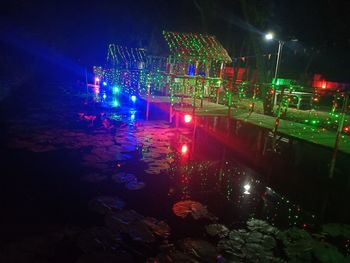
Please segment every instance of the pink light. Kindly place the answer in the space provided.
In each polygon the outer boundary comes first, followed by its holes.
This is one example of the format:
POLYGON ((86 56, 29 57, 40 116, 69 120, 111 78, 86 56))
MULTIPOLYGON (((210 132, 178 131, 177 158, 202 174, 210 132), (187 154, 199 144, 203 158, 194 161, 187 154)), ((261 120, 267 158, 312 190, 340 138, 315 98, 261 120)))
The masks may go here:
POLYGON ((182 146, 181 150, 182 154, 186 154, 188 152, 188 148, 187 145, 182 145, 182 146))
POLYGON ((100 80, 100 78, 99 77, 95 77, 95 82, 99 82, 100 80))
POLYGON ((192 116, 188 114, 186 114, 185 116, 184 114, 184 119, 185 123, 188 123, 192 121, 192 116))

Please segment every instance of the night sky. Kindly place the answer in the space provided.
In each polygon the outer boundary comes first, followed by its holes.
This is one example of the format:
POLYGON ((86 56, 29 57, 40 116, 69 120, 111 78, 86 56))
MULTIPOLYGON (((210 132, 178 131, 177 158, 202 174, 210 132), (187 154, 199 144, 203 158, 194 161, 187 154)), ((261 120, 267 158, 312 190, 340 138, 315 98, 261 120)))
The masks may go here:
MULTIPOLYGON (((106 57, 107 45, 112 42, 137 47, 142 46, 154 51, 154 43, 161 41, 161 30, 189 32, 207 32, 217 36, 232 57, 245 56, 254 56, 253 50, 247 43, 252 34, 258 39, 262 39, 261 34, 269 29, 273 29, 280 38, 286 40, 295 38, 299 41, 285 50, 282 65, 282 74, 296 78, 305 71, 310 75, 318 71, 330 80, 350 82, 350 46, 349 23, 350 2, 338 0, 330 1, 269 1, 259 0, 245 1, 249 6, 258 9, 260 25, 250 25, 243 14, 241 1, 180 0, 176 1, 151 0, 147 1, 97 1, 90 3, 86 1, 9 1, 0 9, 1 49, 1 67, 3 74, 16 74, 30 70, 33 65, 44 65, 48 62, 56 67, 57 65, 71 71, 81 72, 81 68, 89 68, 93 65, 103 65, 106 57)), ((274 54, 278 46, 261 41, 264 51, 274 54)))

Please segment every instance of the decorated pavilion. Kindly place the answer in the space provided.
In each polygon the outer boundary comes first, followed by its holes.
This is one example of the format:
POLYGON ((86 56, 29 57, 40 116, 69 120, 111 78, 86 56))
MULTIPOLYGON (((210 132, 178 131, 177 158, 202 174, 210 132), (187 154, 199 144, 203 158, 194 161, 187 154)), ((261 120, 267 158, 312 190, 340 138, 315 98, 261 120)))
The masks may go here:
POLYGON ((167 86, 166 93, 175 95, 200 97, 213 95, 216 96, 219 89, 222 85, 223 75, 224 69, 226 64, 232 62, 227 52, 215 36, 205 34, 183 33, 164 31, 163 35, 168 47, 169 54, 167 58, 165 75, 167 76, 167 86))

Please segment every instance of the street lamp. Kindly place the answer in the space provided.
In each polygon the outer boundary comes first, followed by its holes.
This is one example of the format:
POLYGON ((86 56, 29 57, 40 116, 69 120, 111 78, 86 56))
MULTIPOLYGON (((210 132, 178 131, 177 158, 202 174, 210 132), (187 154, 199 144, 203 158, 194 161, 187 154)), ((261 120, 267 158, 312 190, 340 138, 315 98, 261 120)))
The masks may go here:
MULTIPOLYGON (((273 85, 273 93, 274 97, 273 104, 273 110, 277 103, 276 84, 278 83, 277 80, 280 63, 282 54, 282 50, 285 43, 284 41, 280 40, 278 40, 279 45, 278 46, 277 58, 274 76, 273 85)), ((273 149, 276 150, 276 144, 277 132, 279 125, 279 118, 280 120, 282 102, 284 90, 283 88, 281 91, 281 98, 280 102, 278 106, 276 117, 274 132, 273 141, 273 149)), ((274 39, 274 35, 270 32, 265 35, 265 39, 268 40, 272 40, 274 39)), ((296 39, 292 39, 290 40, 294 42, 299 41, 296 39)))
MULTIPOLYGON (((282 50, 285 42, 281 40, 278 40, 279 45, 278 46, 277 58, 275 70, 274 75, 274 83, 272 84, 276 84, 279 68, 282 54, 282 50)), ((274 38, 274 34, 270 32, 266 34, 265 37, 266 40, 273 40, 274 38)), ((276 103, 274 99, 274 107, 276 103)), ((274 87, 274 94, 275 92, 275 85, 274 87)))
POLYGON ((266 40, 272 40, 274 38, 274 34, 270 32, 266 34, 265 37, 266 40))
MULTIPOLYGON (((278 70, 279 70, 280 62, 282 54, 282 49, 284 45, 284 41, 278 40, 279 45, 278 46, 277 58, 274 76, 273 85, 273 110, 277 102, 276 86, 277 82, 278 70)), ((272 146, 274 151, 276 151, 276 145, 277 133, 281 111, 281 109, 282 97, 278 107, 277 114, 275 123, 275 127, 273 133, 274 134, 273 139, 272 146)), ((273 33, 268 33, 264 36, 266 40, 273 40, 274 36, 273 33)), ((283 98, 283 91, 282 89, 281 95, 283 98)))

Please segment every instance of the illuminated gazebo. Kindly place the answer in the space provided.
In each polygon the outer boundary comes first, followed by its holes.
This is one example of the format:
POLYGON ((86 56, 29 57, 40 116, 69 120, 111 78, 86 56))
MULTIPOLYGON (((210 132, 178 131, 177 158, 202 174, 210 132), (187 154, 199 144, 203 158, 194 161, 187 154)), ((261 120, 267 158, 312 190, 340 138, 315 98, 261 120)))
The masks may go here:
POLYGON ((183 33, 164 31, 163 35, 166 41, 169 52, 166 67, 166 74, 168 79, 166 92, 171 95, 192 96, 198 97, 209 96, 214 93, 216 97, 219 89, 222 84, 223 71, 226 64, 232 62, 227 52, 218 40, 212 35, 192 33, 183 33))
POLYGON ((120 87, 124 93, 134 95, 138 93, 143 79, 145 75, 146 68, 147 58, 146 52, 144 48, 136 48, 130 47, 114 44, 109 44, 108 49, 106 62, 106 66, 102 69, 96 67, 94 70, 95 76, 99 76, 109 87, 116 86, 120 87))

